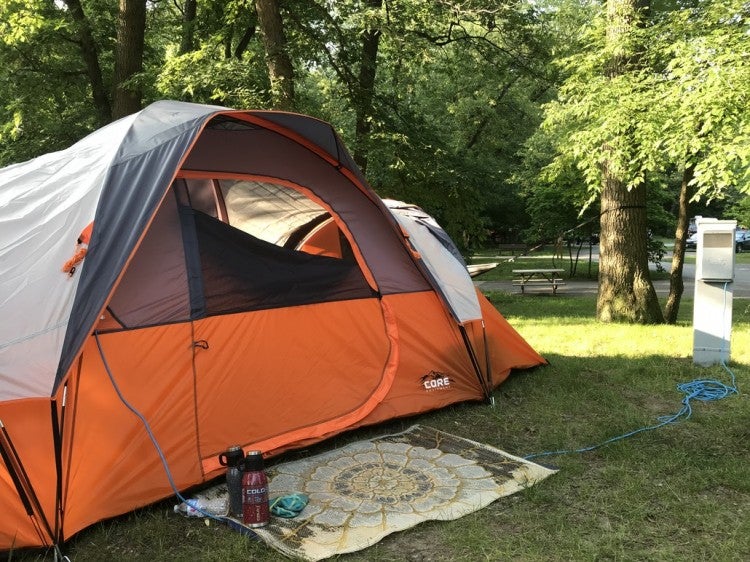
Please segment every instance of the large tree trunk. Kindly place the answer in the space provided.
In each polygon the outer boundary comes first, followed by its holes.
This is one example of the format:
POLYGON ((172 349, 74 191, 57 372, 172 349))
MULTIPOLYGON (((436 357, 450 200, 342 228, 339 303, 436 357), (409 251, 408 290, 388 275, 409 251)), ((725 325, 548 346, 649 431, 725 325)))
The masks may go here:
MULTIPOLYGON (((647 192, 644 184, 629 190, 612 161, 612 149, 606 142, 602 147, 602 190, 601 194, 599 288, 597 304, 597 318, 604 322, 621 321, 644 323, 659 323, 664 321, 658 299, 651 280, 648 264, 647 192)), ((617 77, 638 64, 637 55, 630 38, 638 21, 638 13, 635 0, 608 0, 607 41, 612 53, 606 72, 610 78, 617 77)))
POLYGON ((260 28, 262 32, 271 87, 272 103, 274 108, 282 110, 292 110, 294 106, 294 82, 293 67, 286 46, 282 20, 277 0, 256 0, 256 7, 260 28))
POLYGON ((65 0, 72 18, 76 25, 77 40, 80 46, 83 59, 86 66, 89 80, 91 87, 92 98, 99 125, 103 126, 112 120, 112 111, 108 95, 104 83, 98 56, 98 51, 89 22, 84 12, 80 0, 65 0))
MULTIPOLYGON (((372 106, 377 66, 377 57, 381 33, 380 29, 369 27, 362 33, 362 47, 357 92, 358 98, 355 102, 356 112, 355 141, 354 159, 362 171, 366 173, 368 157, 368 146, 371 130, 372 106)), ((366 9, 382 9, 382 0, 366 0, 366 9)))
POLYGON ((234 50, 233 56, 237 59, 241 59, 243 55, 250 43, 256 32, 256 25, 249 25, 245 30, 242 36, 238 42, 234 50))
POLYGON ((146 14, 146 0, 120 0, 118 20, 117 43, 115 54, 114 80, 113 87, 113 118, 119 118, 141 110, 142 90, 137 84, 127 82, 143 70, 143 62, 146 14))
POLYGON ((689 186, 694 174, 694 165, 687 165, 683 173, 679 196, 678 218, 675 236, 670 278, 670 290, 665 307, 664 317, 667 323, 676 324, 682 294, 684 292, 683 269, 689 221, 688 213, 689 191, 689 186))
POLYGON ((179 52, 180 55, 195 51, 195 22, 197 14, 197 0, 185 0, 183 9, 181 42, 179 52))
POLYGON ((597 318, 604 322, 621 321, 644 323, 661 323, 663 319, 658 299, 650 277, 647 246, 648 236, 646 209, 646 189, 644 185, 629 191, 621 181, 608 174, 605 169, 605 179, 601 195, 599 285, 597 305, 597 318))

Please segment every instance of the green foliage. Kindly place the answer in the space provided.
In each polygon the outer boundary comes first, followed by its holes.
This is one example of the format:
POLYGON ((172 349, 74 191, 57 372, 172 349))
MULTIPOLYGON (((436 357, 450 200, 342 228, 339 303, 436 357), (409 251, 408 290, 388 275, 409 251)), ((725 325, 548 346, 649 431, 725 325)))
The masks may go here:
POLYGON ((78 140, 95 122, 87 96, 87 84, 80 61, 76 60, 77 51, 72 39, 71 23, 65 10, 51 2, 23 2, 2 0, 0 4, 0 103, 0 166, 28 159, 43 153, 63 148, 78 140))
MULTIPOLYGON (((576 0, 555 0, 544 3, 472 1, 392 0, 378 8, 360 0, 344 0, 336 3, 287 0, 282 6, 290 53, 295 66, 299 110, 330 121, 353 147, 355 112, 362 97, 357 87, 363 30, 376 28, 381 34, 368 152, 368 179, 381 194, 415 202, 434 214, 464 249, 476 248, 489 233, 507 241, 548 239, 588 218, 601 181, 602 146, 607 146, 607 157, 630 186, 647 183, 655 202, 648 211, 654 231, 671 230, 676 177, 686 164, 696 164, 695 197, 720 201, 727 193, 747 192, 749 59, 747 45, 748 9, 741 0, 654 4, 650 24, 623 44, 606 44, 601 4, 576 0), (617 50, 640 50, 643 65, 608 78, 607 63, 617 50)), ((6 164, 69 145, 96 126, 89 84, 71 16, 63 2, 1 0, 0 11, 0 164, 6 164)), ((194 27, 196 50, 178 55, 183 18, 176 3, 149 3, 145 68, 137 78, 149 100, 170 98, 245 107, 268 107, 269 83, 253 3, 242 0, 200 2, 194 27)), ((104 0, 84 0, 83 6, 96 42, 106 88, 110 88, 117 6, 104 0)))
POLYGON ((518 150, 539 122, 538 105, 532 98, 544 95, 547 87, 544 64, 549 54, 541 18, 521 5, 503 5, 493 8, 464 4, 460 6, 430 2, 398 3, 385 30, 378 72, 378 95, 368 171, 373 185, 382 194, 418 203, 435 216, 463 248, 477 247, 489 231, 507 238, 517 237, 525 215, 513 172, 520 160, 518 150))
POLYGON ((253 107, 266 108, 269 104, 267 76, 263 73, 261 64, 252 65, 249 60, 239 60, 235 58, 225 58, 219 54, 220 50, 218 46, 205 45, 198 50, 179 56, 168 53, 166 62, 158 78, 156 85, 158 91, 164 98, 221 105, 240 108, 253 107))
POLYGON ((654 27, 655 35, 652 58, 656 62, 665 60, 655 94, 657 99, 664 100, 658 113, 662 139, 653 146, 673 162, 684 162, 696 165, 695 177, 696 197, 715 198, 734 186, 748 192, 748 165, 750 161, 750 129, 749 116, 750 102, 746 93, 750 87, 750 52, 746 35, 750 29, 750 12, 746 3, 738 0, 716 0, 683 10, 672 12, 654 27))
POLYGON ((556 177, 562 170, 577 169, 589 190, 596 193, 601 187, 603 165, 606 161, 612 175, 624 179, 629 189, 644 183, 646 173, 654 169, 650 153, 639 152, 636 140, 644 134, 641 121, 644 107, 647 102, 647 74, 636 70, 609 75, 608 70, 614 52, 627 47, 607 40, 606 33, 607 24, 601 9, 594 6, 590 8, 592 15, 591 24, 582 31, 586 41, 584 49, 563 59, 559 63, 567 77, 559 91, 558 98, 545 106, 545 119, 541 131, 552 139, 556 150, 555 160, 543 170, 547 177, 556 177))
POLYGON ((647 251, 648 261, 654 265, 657 271, 663 273, 666 271, 662 264, 662 262, 667 251, 666 246, 663 241, 650 235, 649 237, 647 247, 647 251))
POLYGON ((610 47, 605 35, 606 23, 601 10, 585 31, 587 47, 561 61, 563 70, 568 76, 556 100, 546 106, 542 131, 554 140, 557 152, 553 161, 544 172, 553 175, 574 165, 580 170, 589 189, 595 192, 600 188, 602 164, 605 157, 616 175, 630 187, 638 186, 654 175, 663 175, 673 166, 695 165, 695 197, 716 197, 734 186, 747 191, 750 152, 747 90, 750 85, 750 55, 747 42, 748 21, 746 4, 740 0, 716 0, 659 15, 654 24, 634 31, 631 43, 610 47), (642 66, 627 68, 613 77, 607 74, 608 62, 617 49, 640 49, 642 66))
POLYGON ((34 41, 37 36, 55 27, 50 25, 50 21, 45 15, 49 13, 49 3, 42 0, 29 0, 25 1, 11 0, 3 0, 0 4, 0 42, 7 46, 16 46, 28 44, 34 41))
POLYGON ((728 206, 724 214, 724 218, 737 220, 738 226, 743 226, 746 228, 750 228, 750 195, 745 195, 738 198, 728 206))
MULTIPOLYGON (((289 50, 295 66, 299 110, 330 121, 353 147, 355 112, 363 101, 358 82, 363 30, 380 30, 380 45, 369 140, 369 178, 379 193, 419 204, 435 215, 464 249, 477 246, 490 230, 512 238, 518 237, 527 217, 513 172, 520 160, 519 148, 540 122, 538 102, 548 96, 553 78, 546 63, 559 46, 555 39, 561 31, 548 12, 525 2, 468 2, 398 1, 380 5, 353 0, 334 3, 290 0, 281 4, 289 50)), ((0 47, 0 99, 7 100, 0 110, 0 165, 71 144, 95 126, 89 83, 71 16, 64 3, 3 0, 1 21, 6 27, 0 47)), ((193 26, 195 50, 180 54, 183 23, 178 3, 149 3, 144 71, 133 79, 143 88, 146 102, 167 98, 251 108, 269 106, 269 85, 263 50, 256 28, 257 18, 252 1, 201 2, 193 26)), ((117 6, 104 0, 83 0, 83 7, 96 44, 106 90, 111 88, 117 6)))
MULTIPOLYGON (((513 172, 520 160, 519 148, 539 123, 538 102, 550 94, 549 57, 558 48, 554 38, 561 29, 544 11, 526 3, 477 1, 463 3, 421 0, 388 2, 380 7, 357 0, 330 3, 290 0, 282 4, 290 54, 295 64, 299 110, 329 120, 353 147, 355 111, 363 101, 357 83, 363 30, 380 30, 380 48, 368 148, 370 181, 381 194, 415 202, 436 216, 464 249, 478 246, 489 231, 516 239, 527 217, 513 172)), ((0 71, 0 99, 8 100, 0 112, 0 163, 8 163, 71 144, 95 126, 86 71, 76 39, 74 23, 63 3, 7 1, 2 2, 4 32, 0 61, 9 72, 0 71), (25 77, 25 62, 33 54, 34 72, 25 77)), ((145 91, 145 103, 163 97, 243 108, 269 106, 269 82, 253 4, 242 0, 223 2, 213 0, 200 4, 193 27, 195 50, 180 54, 182 15, 176 3, 149 3, 144 71, 134 79, 145 91)), ((112 77, 116 6, 103 0, 84 0, 83 8, 94 35, 106 89, 112 77)))
POLYGON ((588 191, 579 170, 562 159, 554 160, 554 143, 550 136, 537 132, 526 142, 522 152, 523 162, 516 175, 517 180, 521 185, 531 223, 524 233, 524 237, 527 242, 536 243, 543 241, 554 242, 561 233, 571 238, 582 233, 577 231, 570 231, 578 225, 584 224, 583 233, 587 235, 598 228, 597 213, 591 204, 594 200, 588 191))

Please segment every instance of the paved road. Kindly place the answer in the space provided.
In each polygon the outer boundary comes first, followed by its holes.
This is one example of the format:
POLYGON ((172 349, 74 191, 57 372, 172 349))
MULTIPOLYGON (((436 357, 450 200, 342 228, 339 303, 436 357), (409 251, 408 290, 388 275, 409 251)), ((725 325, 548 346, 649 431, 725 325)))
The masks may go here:
MULTIPOLYGON (((732 285, 734 298, 750 298, 750 264, 736 264, 735 269, 735 278, 732 285)), ((595 279, 589 280, 581 279, 567 280, 565 285, 558 288, 558 293, 575 295, 596 294, 598 290, 598 284, 595 279)), ((482 281, 480 277, 474 283, 484 291, 498 290, 508 292, 518 292, 518 287, 514 287, 510 281, 482 281)), ((684 264, 683 277, 685 285, 683 296, 687 298, 692 298, 694 294, 695 264, 684 264)), ((655 280, 654 286, 659 296, 666 296, 669 291, 669 280, 655 280)), ((531 289, 527 293, 551 294, 549 289, 531 289)), ((662 264, 668 271, 671 266, 671 256, 667 256, 662 264)), ((578 267, 585 267, 586 263, 580 262, 578 267)), ((517 260, 522 265, 523 257, 517 260)), ((599 257, 595 254, 594 261, 599 257)), ((519 268, 525 267, 519 264, 519 268)))

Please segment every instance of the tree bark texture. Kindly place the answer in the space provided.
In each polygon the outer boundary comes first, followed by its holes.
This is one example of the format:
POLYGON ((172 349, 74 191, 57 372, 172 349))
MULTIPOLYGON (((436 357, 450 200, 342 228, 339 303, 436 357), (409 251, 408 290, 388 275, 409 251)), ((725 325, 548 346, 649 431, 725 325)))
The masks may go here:
MULTIPOLYGON (((660 323, 664 320, 658 299, 651 280, 648 264, 647 191, 644 184, 629 189, 613 161, 613 151, 611 145, 605 142, 602 147, 602 176, 600 232, 599 292, 597 302, 597 319, 606 322, 621 321, 641 323, 660 323)), ((607 38, 612 54, 604 73, 611 78, 622 75, 638 64, 637 55, 631 37, 638 20, 636 0, 607 0, 607 38)))
POLYGON ((688 213, 689 193, 689 186, 694 174, 694 166, 688 165, 683 172, 679 196, 678 219, 676 229, 670 277, 670 289, 664 311, 665 321, 670 324, 676 324, 681 298, 684 291, 683 270, 689 221, 688 213))
POLYGON ((242 36, 238 42, 235 48, 233 56, 237 59, 241 59, 243 55, 250 43, 256 32, 256 25, 249 25, 245 30, 242 36))
POLYGON ((92 99, 96 113, 98 124, 102 127, 112 120, 112 110, 109 97, 105 87, 98 55, 98 51, 89 22, 82 7, 80 0, 66 0, 66 4, 75 23, 77 38, 80 47, 83 60, 86 67, 91 89, 92 99))
POLYGON ((197 0, 185 0, 183 7, 182 30, 181 40, 179 52, 180 55, 192 52, 195 48, 195 22, 197 14, 197 0))
POLYGON ((117 43, 115 54, 114 80, 113 87, 113 118, 117 119, 141 110, 142 101, 142 89, 136 84, 127 82, 143 70, 143 62, 146 14, 146 0, 120 0, 118 20, 117 43))
MULTIPOLYGON (((367 168, 369 136, 372 128, 373 102, 377 65, 377 57, 381 33, 380 29, 370 27, 364 31, 362 35, 360 68, 358 78, 357 92, 358 98, 355 102, 356 109, 355 148, 353 158, 364 174, 367 168)), ((367 0, 365 9, 382 9, 382 0, 367 0)))
POLYGON ((662 323, 663 318, 659 302, 650 277, 647 246, 648 238, 646 207, 647 193, 644 185, 630 190, 608 171, 605 162, 604 179, 601 196, 599 286, 597 305, 597 318, 603 322, 622 321, 640 323, 662 323))
POLYGON ((260 28, 262 33, 271 88, 272 103, 275 109, 290 110, 294 109, 294 76, 292 63, 287 50, 282 20, 277 0, 256 0, 256 8, 260 28))

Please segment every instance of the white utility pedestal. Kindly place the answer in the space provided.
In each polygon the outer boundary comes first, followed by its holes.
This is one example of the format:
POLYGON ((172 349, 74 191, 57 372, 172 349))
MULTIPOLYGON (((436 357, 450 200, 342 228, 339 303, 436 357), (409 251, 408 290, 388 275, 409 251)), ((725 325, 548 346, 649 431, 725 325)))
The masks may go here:
POLYGON ((728 362, 730 358, 730 344, 732 317, 733 286, 735 257, 735 239, 736 221, 707 218, 698 218, 697 223, 697 243, 693 324, 693 362, 698 365, 707 366, 728 362))

